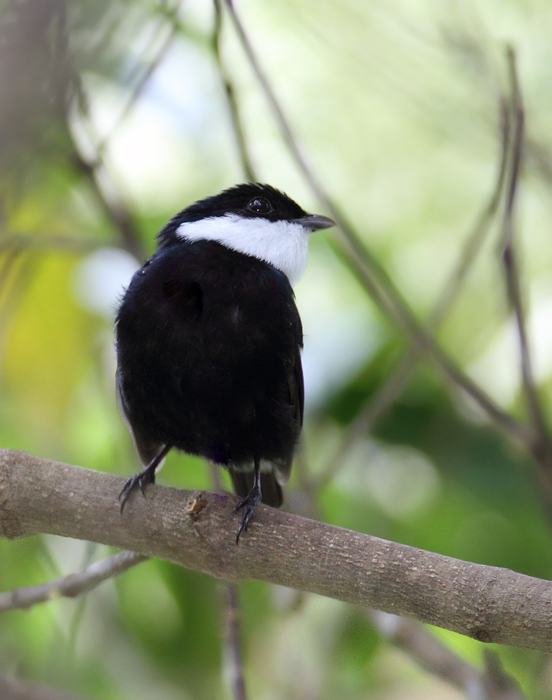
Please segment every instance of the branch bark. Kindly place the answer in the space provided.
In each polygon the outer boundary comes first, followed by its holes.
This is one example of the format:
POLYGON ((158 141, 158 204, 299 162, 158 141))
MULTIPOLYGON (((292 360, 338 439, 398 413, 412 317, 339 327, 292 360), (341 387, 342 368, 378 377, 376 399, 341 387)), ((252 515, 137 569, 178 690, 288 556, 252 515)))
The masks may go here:
POLYGON ((117 498, 123 483, 123 478, 51 461, 15 451, 0 450, 0 536, 10 538, 46 533, 103 543, 156 557, 230 581, 257 579, 416 619, 484 641, 552 651, 552 583, 499 568, 470 563, 259 506, 246 537, 236 546, 234 540, 234 496, 178 490, 159 486, 149 486, 145 500, 138 494, 120 516, 117 498))

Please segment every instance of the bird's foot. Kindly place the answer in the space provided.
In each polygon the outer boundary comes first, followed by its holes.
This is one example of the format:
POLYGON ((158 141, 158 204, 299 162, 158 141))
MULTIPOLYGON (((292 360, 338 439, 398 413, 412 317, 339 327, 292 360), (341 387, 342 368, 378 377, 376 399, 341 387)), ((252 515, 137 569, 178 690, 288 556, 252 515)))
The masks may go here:
POLYGON ((244 509, 243 510, 242 516, 238 527, 236 539, 236 544, 238 544, 242 531, 247 531, 249 523, 257 506, 261 499, 261 493, 260 486, 254 485, 246 497, 241 500, 235 507, 232 512, 244 509))
POLYGON ((145 490, 148 485, 155 482, 155 469, 151 469, 149 466, 141 472, 133 476, 126 481, 120 493, 118 498, 120 505, 120 509, 121 515, 128 499, 133 492, 139 487, 145 499, 145 490))

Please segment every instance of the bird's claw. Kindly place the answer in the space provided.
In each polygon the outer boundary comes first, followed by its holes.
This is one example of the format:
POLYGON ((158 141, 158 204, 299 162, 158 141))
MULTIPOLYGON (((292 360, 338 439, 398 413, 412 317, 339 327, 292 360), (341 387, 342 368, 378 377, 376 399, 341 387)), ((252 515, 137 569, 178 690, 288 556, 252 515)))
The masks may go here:
POLYGON ((145 490, 147 486, 155 481, 155 473, 151 474, 151 472, 147 469, 127 479, 118 497, 120 505, 120 512, 123 513, 124 507, 131 494, 139 487, 145 499, 145 490))
POLYGON ((242 516, 238 528, 236 538, 236 544, 239 544, 239 539, 242 532, 247 531, 249 523, 257 506, 261 499, 261 494, 260 489, 253 487, 246 497, 244 498, 234 507, 232 512, 236 512, 243 509, 242 516))

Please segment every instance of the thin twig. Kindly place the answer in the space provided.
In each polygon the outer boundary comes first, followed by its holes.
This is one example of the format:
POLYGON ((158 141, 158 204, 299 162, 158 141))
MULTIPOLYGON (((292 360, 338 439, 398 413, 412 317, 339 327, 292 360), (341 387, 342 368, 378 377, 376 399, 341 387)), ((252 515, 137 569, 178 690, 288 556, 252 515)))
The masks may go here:
POLYGON ((134 218, 130 211, 124 204, 115 187, 103 160, 97 152, 91 162, 80 153, 77 143, 74 141, 73 161, 79 171, 86 176, 94 194, 108 219, 112 222, 119 236, 121 246, 133 255, 140 261, 146 257, 134 218))
POLYGON ((0 612, 17 609, 26 609, 36 604, 50 601, 59 597, 67 597, 74 598, 88 592, 107 580, 116 577, 131 568, 147 560, 148 557, 129 551, 123 551, 99 562, 95 562, 80 572, 61 577, 55 580, 35 586, 14 589, 8 592, 0 594, 0 612))
POLYGON ((238 590, 236 584, 229 584, 225 587, 226 593, 227 624, 226 628, 225 643, 226 666, 229 674, 231 690, 234 700, 247 700, 247 695, 243 667, 243 662, 240 637, 239 602, 238 590))
POLYGON ((536 385, 532 364, 526 324, 526 316, 522 297, 518 257, 514 237, 513 217, 524 145, 524 113, 523 102, 517 74, 514 50, 508 46, 507 55, 512 97, 511 102, 514 126, 511 142, 511 150, 508 190, 503 223, 503 251, 502 256, 509 299, 513 309, 519 338, 522 384, 532 423, 538 436, 534 446, 533 452, 543 471, 547 480, 552 486, 552 445, 543 409, 536 385))
POLYGON ((472 231, 465 241, 457 268, 452 274, 429 317, 429 327, 433 330, 438 328, 443 323, 456 300, 462 286, 484 242, 496 215, 502 198, 506 177, 508 158, 508 147, 512 126, 508 101, 501 95, 499 101, 500 147, 500 160, 495 185, 490 197, 478 217, 472 231))
MULTIPOLYGON (((67 130, 72 141, 73 149, 70 159, 79 172, 85 175, 100 206, 106 216, 113 224, 119 236, 121 246, 133 255, 140 261, 146 257, 145 252, 134 217, 123 201, 116 187, 104 160, 103 155, 96 144, 98 140, 95 136, 90 137, 90 147, 94 150, 93 157, 89 158, 83 154, 69 124, 69 113, 66 114, 67 130)), ((90 132, 92 125, 88 112, 88 100, 80 77, 75 77, 75 82, 77 86, 78 103, 81 114, 90 132)))
POLYGON ((306 162, 272 87, 262 68, 235 10, 231 0, 225 0, 244 51, 271 107, 285 143, 314 194, 332 216, 345 236, 345 244, 333 244, 334 248, 378 306, 410 339, 420 350, 426 352, 447 377, 474 399, 503 430, 509 436, 522 444, 533 453, 534 435, 532 430, 519 422, 501 408, 467 375, 455 364, 420 323, 384 269, 361 240, 357 232, 337 205, 326 192, 306 162))
POLYGON ((386 379, 379 387, 357 416, 345 430, 339 444, 331 454, 318 473, 311 475, 312 488, 316 491, 325 487, 336 475, 340 469, 344 466, 347 455, 362 437, 370 433, 377 422, 400 396, 412 374, 420 353, 414 348, 409 348, 399 359, 386 379))
POLYGON ((232 0, 225 0, 243 49, 268 101, 286 145, 299 167, 306 180, 318 199, 331 211, 332 208, 326 193, 314 176, 303 155, 276 96, 272 86, 260 64, 250 41, 237 14, 232 0))
MULTIPOLYGON (((233 583, 227 583, 224 587, 225 594, 224 599, 224 604, 226 612, 226 628, 224 638, 224 651, 225 663, 234 700, 247 700, 247 696, 240 639, 240 624, 239 615, 240 605, 237 585, 233 583)), ((223 495, 224 490, 220 474, 220 466, 210 461, 208 463, 215 492, 223 495)))
POLYGON ((221 4, 221 0, 214 0, 215 16, 213 35, 212 47, 223 84, 224 89, 230 112, 233 129, 244 174, 248 181, 253 182, 257 179, 250 155, 248 149, 240 113, 238 102, 235 95, 235 88, 224 63, 221 52, 221 39, 223 20, 221 4))
POLYGON ((396 304, 389 298, 377 279, 366 269, 355 262, 355 257, 343 249, 335 248, 337 254, 350 264, 350 269, 362 285, 371 295, 377 306, 402 329, 419 349, 427 354, 450 382, 463 390, 489 415, 508 437, 519 443, 533 454, 535 439, 534 431, 529 427, 519 422, 496 404, 486 392, 460 368, 442 349, 431 336, 418 322, 404 304, 396 304))
MULTIPOLYGON (((86 595, 80 595, 77 604, 73 606, 68 617, 68 633, 65 641, 67 649, 67 655, 74 659, 78 634, 83 620, 86 607, 88 601, 86 595)), ((80 568, 84 569, 90 566, 94 561, 98 548, 98 544, 91 542, 87 542, 85 547, 83 560, 80 568)))

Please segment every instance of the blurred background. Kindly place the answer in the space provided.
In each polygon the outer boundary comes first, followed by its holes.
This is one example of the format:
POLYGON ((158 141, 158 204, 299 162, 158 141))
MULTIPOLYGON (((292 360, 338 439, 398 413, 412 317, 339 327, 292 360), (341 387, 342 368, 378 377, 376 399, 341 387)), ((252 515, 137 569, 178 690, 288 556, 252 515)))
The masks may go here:
MULTIPOLYGON (((0 446, 128 477, 139 469, 132 443, 117 413, 114 391, 113 321, 117 300, 136 269, 155 250, 154 235, 172 215, 194 201, 251 177, 283 189, 306 209, 330 215, 297 164, 227 8, 207 0, 5 0, 0 3, 0 446)), ((439 322, 438 341, 454 361, 508 414, 528 422, 520 371, 519 343, 502 262, 504 198, 496 200, 505 134, 499 104, 510 88, 506 42, 513 46, 526 117, 525 159, 514 219, 526 321, 544 420, 550 422, 552 374, 552 4, 539 0, 368 0, 281 0, 269 3, 239 0, 235 9, 310 171, 384 268, 420 322, 439 322)), ((410 340, 367 294, 341 232, 334 229, 311 236, 308 270, 295 289, 305 331, 306 422, 301 450, 286 495, 285 509, 341 526, 470 561, 505 567, 545 579, 552 575, 552 533, 539 475, 543 471, 429 361, 409 353, 410 340)), ((161 561, 149 561, 79 600, 58 600, 24 611, 5 612, 0 621, 0 675, 22 678, 98 700, 231 698, 225 647, 225 584, 161 561)), ((410 654, 388 643, 377 619, 350 605, 248 581, 240 586, 244 670, 250 697, 267 700, 461 698, 462 691, 417 665, 410 654)), ((0 543, 0 591, 35 584, 75 571, 111 553, 106 547, 48 536, 0 543)), ((546 654, 496 646, 502 665, 529 699, 552 698, 552 663, 546 654)), ((171 453, 158 483, 190 489, 213 489, 209 471, 200 460, 171 453)), ((435 628, 430 632, 459 658, 483 669, 482 644, 435 628)))

